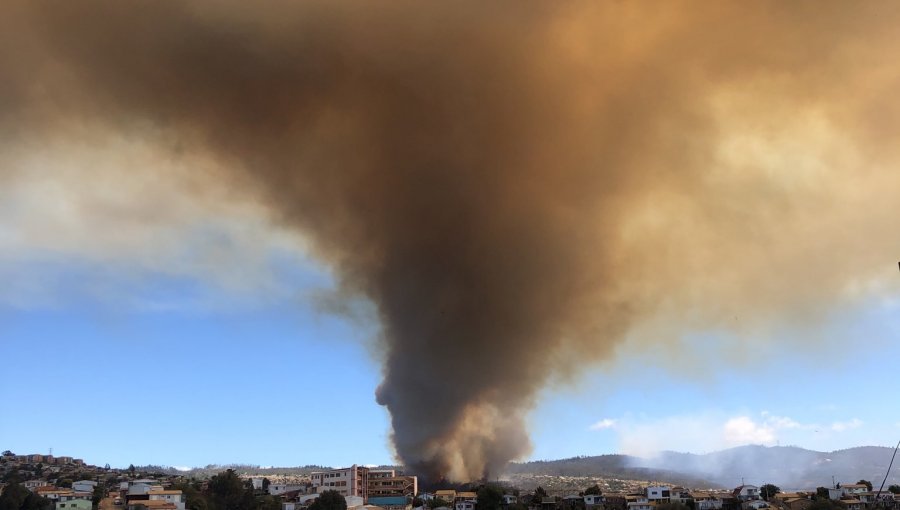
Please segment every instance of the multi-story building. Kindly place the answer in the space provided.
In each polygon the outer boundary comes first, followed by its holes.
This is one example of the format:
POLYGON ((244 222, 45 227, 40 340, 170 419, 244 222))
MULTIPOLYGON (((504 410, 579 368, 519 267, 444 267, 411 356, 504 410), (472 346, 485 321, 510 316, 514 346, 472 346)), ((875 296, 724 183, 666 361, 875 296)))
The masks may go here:
POLYGON ((319 472, 315 472, 311 474, 311 483, 317 493, 323 492, 327 490, 333 490, 338 492, 344 496, 355 496, 363 498, 366 502, 368 495, 368 477, 369 469, 362 466, 358 466, 354 464, 350 467, 319 472))
POLYGON ((382 506, 384 505, 395 506, 397 501, 401 498, 405 498, 409 500, 408 502, 418 494, 417 477, 411 476, 397 475, 394 470, 370 470, 368 482, 368 500, 371 504, 382 506), (381 498, 392 498, 390 502, 381 498))

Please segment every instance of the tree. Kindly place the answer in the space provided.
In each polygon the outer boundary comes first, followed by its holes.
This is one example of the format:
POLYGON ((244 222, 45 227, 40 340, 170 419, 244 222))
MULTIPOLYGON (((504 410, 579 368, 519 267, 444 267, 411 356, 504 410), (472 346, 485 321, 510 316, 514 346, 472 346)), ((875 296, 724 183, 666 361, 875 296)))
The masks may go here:
POLYGON ((501 489, 494 485, 487 484, 480 487, 477 491, 476 510, 498 510, 501 508, 503 500, 503 493, 501 489))
POLYGON ((584 495, 602 495, 602 491, 597 484, 595 484, 588 488, 584 491, 584 495))
POLYGON ((540 503, 543 499, 547 497, 547 492, 540 486, 538 486, 535 490, 533 494, 534 496, 535 502, 540 503))
POLYGON ((857 482, 857 484, 861 484, 866 486, 868 491, 872 492, 873 487, 872 483, 869 481, 862 479, 857 482))
POLYGON ((319 495, 310 506, 308 510, 347 510, 346 498, 338 492, 333 490, 326 490, 319 495))
POLYGON ((104 467, 104 468, 106 471, 110 470, 110 466, 107 462, 104 467))
POLYGON ((900 485, 893 484, 888 487, 888 491, 896 495, 896 494, 900 494, 900 485))
POLYGON ((185 500, 185 508, 188 510, 208 510, 208 505, 207 500, 204 494, 196 487, 185 481, 174 485, 175 488, 181 490, 185 500))
POLYGON ((282 502, 279 497, 270 495, 266 495, 261 497, 257 499, 256 504, 256 510, 282 510, 282 502))
POLYGON ((9 450, 6 450, 2 452, 2 456, 5 457, 10 457, 14 456, 14 453, 9 450))
POLYGON ((246 486, 233 469, 229 469, 212 477, 209 482, 209 487, 208 502, 210 507, 216 510, 244 510, 253 507, 253 496, 252 491, 248 490, 246 486))
POLYGON ((431 509, 442 507, 449 507, 450 503, 440 498, 433 498, 427 502, 428 507, 431 509))
POLYGON ((17 483, 6 486, 0 498, 0 510, 45 510, 51 508, 52 502, 46 498, 34 494, 29 491, 23 486, 17 483))
POLYGON ((264 477, 262 481, 262 490, 267 493, 270 485, 270 483, 269 479, 264 477))
POLYGON ((825 487, 818 487, 817 486, 815 499, 829 500, 830 498, 829 489, 825 487))
POLYGON ((136 475, 135 474, 136 469, 134 465, 132 464, 131 463, 127 469, 131 475, 132 476, 136 475))
POLYGON ((96 508, 105 495, 105 488, 99 484, 94 487, 92 495, 92 505, 96 508))
POLYGON ((765 501, 767 501, 777 493, 781 492, 780 488, 772 484, 764 484, 760 489, 760 493, 765 501))

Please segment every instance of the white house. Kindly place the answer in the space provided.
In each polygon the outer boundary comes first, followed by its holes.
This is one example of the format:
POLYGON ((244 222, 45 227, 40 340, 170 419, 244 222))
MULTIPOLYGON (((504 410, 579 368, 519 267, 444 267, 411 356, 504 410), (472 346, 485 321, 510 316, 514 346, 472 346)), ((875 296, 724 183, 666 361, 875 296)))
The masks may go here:
POLYGON ((603 496, 596 494, 592 494, 590 495, 585 495, 584 500, 586 507, 591 507, 601 505, 603 504, 603 496))
POLYGON ((647 498, 651 501, 668 502, 671 495, 671 488, 668 486, 657 485, 655 486, 648 486, 645 491, 647 498))
POLYGON ((626 498, 627 506, 628 510, 651 510, 656 504, 655 502, 651 502, 646 496, 627 496, 626 498))
POLYGON ((759 487, 752 485, 741 485, 733 490, 733 496, 743 502, 744 501, 758 500, 760 497, 759 487))
POLYGON ((505 505, 509 505, 514 504, 518 501, 517 500, 516 496, 509 494, 504 494, 502 497, 502 504, 505 505))
POLYGON ((30 480, 26 481, 22 484, 28 490, 33 492, 35 488, 40 487, 47 486, 50 484, 44 480, 30 480))
POLYGON ((475 506, 475 502, 466 500, 458 500, 455 505, 455 510, 474 510, 475 506))
POLYGON ((271 495, 279 495, 288 492, 304 489, 305 486, 300 484, 274 483, 270 483, 268 487, 268 493, 271 495))
POLYGON ((844 484, 839 487, 844 490, 845 494, 857 494, 862 493, 869 492, 868 486, 864 484, 844 484))
POLYGON ((168 503, 174 504, 177 510, 185 510, 185 498, 181 490, 151 490, 147 492, 150 501, 164 501, 168 503))

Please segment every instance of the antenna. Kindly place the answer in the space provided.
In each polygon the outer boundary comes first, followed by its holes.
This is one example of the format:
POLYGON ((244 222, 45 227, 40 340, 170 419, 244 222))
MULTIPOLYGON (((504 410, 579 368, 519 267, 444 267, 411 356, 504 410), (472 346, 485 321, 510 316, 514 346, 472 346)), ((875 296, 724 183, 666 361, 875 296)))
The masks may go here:
POLYGON ((885 476, 876 496, 876 505, 879 498, 880 500, 880 495, 888 477, 897 452, 898 448, 900 448, 900 442, 899 440, 892 455, 892 457, 887 470, 885 476))

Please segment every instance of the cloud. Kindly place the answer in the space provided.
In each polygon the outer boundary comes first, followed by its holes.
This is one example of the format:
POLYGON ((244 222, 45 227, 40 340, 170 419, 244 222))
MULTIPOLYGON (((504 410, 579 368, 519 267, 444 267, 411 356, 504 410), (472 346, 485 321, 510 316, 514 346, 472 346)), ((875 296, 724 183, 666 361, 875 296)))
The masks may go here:
POLYGON ((841 432, 852 429, 858 428, 863 425, 863 422, 857 418, 850 419, 852 420, 841 422, 835 422, 831 424, 830 429, 836 432, 841 432))
POLYGON ((766 423, 760 424, 745 416, 741 416, 728 420, 723 427, 723 435, 726 441, 735 445, 746 444, 772 444, 775 440, 774 427, 766 423))
POLYGON ((662 451, 673 450, 700 453, 749 444, 772 446, 782 443, 792 444, 800 436, 809 436, 809 432, 815 431, 817 437, 824 439, 831 433, 839 433, 862 427, 863 421, 857 418, 825 425, 801 422, 791 417, 774 415, 764 410, 756 417, 747 413, 732 415, 714 412, 707 412, 690 415, 680 415, 657 418, 626 416, 619 419, 606 418, 591 426, 590 430, 613 429, 617 432, 618 448, 620 452, 637 456, 651 457, 662 451), (676 444, 671 438, 679 438, 676 444))
POLYGON ((591 425, 588 429, 595 431, 609 429, 616 427, 616 420, 608 418, 605 418, 591 425))

